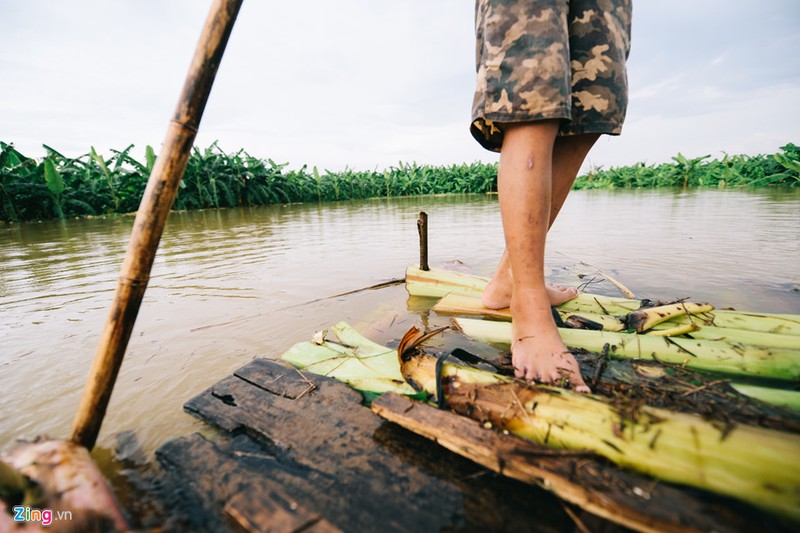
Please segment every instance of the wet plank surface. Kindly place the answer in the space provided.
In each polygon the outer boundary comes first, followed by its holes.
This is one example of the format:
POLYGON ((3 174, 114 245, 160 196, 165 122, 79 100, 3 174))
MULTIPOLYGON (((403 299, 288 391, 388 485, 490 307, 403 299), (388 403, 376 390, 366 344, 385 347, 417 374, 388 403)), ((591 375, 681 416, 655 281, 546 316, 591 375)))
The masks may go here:
MULTIPOLYGON (((181 494, 175 508, 194 531, 355 531, 379 529, 383 531, 511 530, 571 531, 584 526, 593 531, 621 531, 625 529, 561 501, 549 491, 497 474, 379 416, 361 405, 361 396, 343 384, 322 376, 304 375, 275 361, 257 359, 184 404, 185 410, 221 431, 210 438, 195 434, 169 442, 156 451, 159 463, 181 494)), ((604 501, 624 506, 626 499, 637 502, 629 512, 639 523, 662 529, 665 524, 693 529, 721 531, 751 529, 752 519, 731 515, 730 502, 713 498, 696 498, 697 493, 654 484, 649 478, 630 473, 608 477, 609 468, 586 456, 552 457, 531 452, 529 443, 484 430, 466 419, 420 405, 410 410, 400 404, 408 399, 385 397, 375 406, 409 416, 423 415, 418 423, 462 438, 462 446, 483 447, 490 456, 493 449, 507 457, 532 456, 532 467, 554 471, 561 482, 592 493, 600 506, 604 501)), ((514 461, 503 461, 509 470, 514 461)))

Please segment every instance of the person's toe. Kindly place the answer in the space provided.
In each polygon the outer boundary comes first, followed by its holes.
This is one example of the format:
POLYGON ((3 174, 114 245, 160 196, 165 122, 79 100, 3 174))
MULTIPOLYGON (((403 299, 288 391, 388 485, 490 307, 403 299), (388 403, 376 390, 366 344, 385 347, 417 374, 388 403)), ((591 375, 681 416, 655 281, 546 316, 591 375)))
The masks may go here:
POLYGON ((591 393, 591 389, 587 386, 580 373, 578 369, 573 369, 570 373, 570 382, 574 391, 584 393, 591 393))
POLYGON ((538 372, 534 368, 530 367, 532 368, 527 368, 525 374, 525 379, 529 381, 536 381, 540 377, 538 372))

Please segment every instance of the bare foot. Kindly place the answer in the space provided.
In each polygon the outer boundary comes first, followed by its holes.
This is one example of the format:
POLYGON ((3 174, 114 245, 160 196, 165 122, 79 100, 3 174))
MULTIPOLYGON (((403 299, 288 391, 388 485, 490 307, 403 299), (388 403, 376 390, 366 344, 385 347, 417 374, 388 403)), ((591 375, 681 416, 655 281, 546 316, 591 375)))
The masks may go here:
POLYGON ((550 297, 543 291, 527 291, 523 305, 517 305, 517 294, 512 307, 513 323, 512 362, 517 377, 533 380, 548 384, 567 385, 579 392, 591 392, 581 377, 578 364, 561 339, 550 312, 549 302, 545 298, 550 297))
POLYGON ((574 287, 569 287, 550 283, 546 283, 545 287, 547 291, 550 305, 553 306, 557 306, 577 297, 579 293, 578 289, 574 287))
MULTIPOLYGON (((512 283, 510 269, 500 276, 496 273, 484 290, 482 294, 482 303, 486 308, 495 310, 509 308, 511 303, 512 283)), ((567 287, 555 284, 547 283, 545 284, 550 306, 557 306, 577 297, 579 293, 578 289, 574 287, 567 287)))

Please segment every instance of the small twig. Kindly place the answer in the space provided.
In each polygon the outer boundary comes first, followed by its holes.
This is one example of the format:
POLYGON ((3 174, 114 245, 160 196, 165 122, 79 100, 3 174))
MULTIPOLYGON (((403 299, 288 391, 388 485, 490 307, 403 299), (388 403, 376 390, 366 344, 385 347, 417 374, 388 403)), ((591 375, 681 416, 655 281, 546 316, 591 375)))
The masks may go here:
POLYGON ((591 268, 592 268, 599 274, 606 278, 610 282, 618 288, 626 297, 631 299, 635 299, 634 293, 613 277, 608 274, 589 264, 582 261, 580 263, 591 268))
POLYGON ((302 391, 304 392, 301 393, 292 400, 296 401, 300 399, 305 395, 310 392, 316 389, 317 385, 313 382, 309 382, 309 384, 307 388, 302 391))
POLYGON ((145 364, 145 365, 150 362, 151 359, 153 358, 161 351, 162 347, 160 343, 156 343, 158 347, 156 351, 149 357, 146 359, 145 364))
POLYGON ((619 289, 627 298, 634 299, 636 298, 633 292, 626 287, 620 282, 611 276, 606 273, 600 272, 605 278, 619 289))
POLYGON ((601 283, 596 278, 592 277, 592 278, 578 285, 577 289, 581 292, 585 292, 589 285, 594 284, 601 283))
POLYGON ((698 356, 690 351, 674 340, 672 338, 668 337, 663 337, 667 343, 672 344, 678 348, 679 350, 684 352, 695 358, 699 357, 698 356))
POLYGON ((730 381, 725 379, 709 382, 701 386, 695 387, 681 394, 681 396, 687 396, 694 393, 698 392, 710 387, 729 382, 730 381))
POLYGON ((648 496, 648 500, 650 498, 649 497, 653 492, 656 488, 660 482, 660 480, 656 478, 651 481, 648 485, 645 490, 645 492, 648 496))
POLYGON ((594 298, 594 300, 598 305, 600 307, 604 314, 610 314, 606 308, 601 304, 597 298, 594 298))
POLYGON ((227 321, 194 328, 190 329, 190 332, 193 332, 216 327, 226 325, 237 322, 241 320, 247 320, 258 317, 263 315, 263 312, 256 315, 246 316, 237 317, 227 321))
MULTIPOLYGON (((287 310, 331 299, 354 294, 365 291, 379 289, 403 283, 405 282, 405 278, 396 278, 391 280, 360 288, 329 296, 281 308, 276 310, 276 312, 287 310)), ((262 315, 260 314, 249 318, 262 315)))
MULTIPOLYGON (((369 290, 374 290, 388 287, 400 284, 405 282, 405 278, 396 278, 391 280, 349 291, 285 307, 269 312, 279 312, 331 299, 350 295, 369 290)), ((233 323, 245 320, 249 320, 260 317, 267 313, 258 313, 253 315, 239 317, 231 319, 227 321, 194 328, 189 330, 192 332, 208 329, 233 323)))
POLYGON ((593 456, 593 452, 586 450, 570 450, 549 448, 545 446, 541 446, 541 448, 535 449, 515 449, 507 453, 513 455, 517 455, 533 457, 541 456, 550 457, 588 457, 593 456))
POLYGON ((511 392, 514 398, 513 403, 509 407, 501 416, 502 419, 509 408, 510 409, 513 404, 516 404, 520 411, 520 413, 525 419, 529 419, 530 415, 524 407, 523 404, 516 393, 516 391, 512 389, 511 392))
POLYGON ((261 459, 273 459, 273 457, 268 455, 249 452, 239 451, 241 450, 237 450, 232 454, 237 457, 247 457, 261 459))
POLYGON ((350 345, 342 342, 329 339, 325 339, 323 343, 327 343, 340 346, 347 349, 351 350, 355 352, 358 348, 357 346, 350 345))
POLYGON ((605 343, 596 366, 595 367, 591 382, 591 389, 595 389, 596 386, 605 368, 606 363, 610 347, 610 343, 605 343))
POLYGON ((489 470, 484 469, 476 472, 472 474, 466 476, 462 478, 462 481, 466 481, 476 479, 485 475, 490 472, 489 471, 489 470))
POLYGON ((582 533, 592 533, 583 522, 568 506, 565 502, 559 500, 562 507, 568 516, 572 519, 576 526, 582 533))

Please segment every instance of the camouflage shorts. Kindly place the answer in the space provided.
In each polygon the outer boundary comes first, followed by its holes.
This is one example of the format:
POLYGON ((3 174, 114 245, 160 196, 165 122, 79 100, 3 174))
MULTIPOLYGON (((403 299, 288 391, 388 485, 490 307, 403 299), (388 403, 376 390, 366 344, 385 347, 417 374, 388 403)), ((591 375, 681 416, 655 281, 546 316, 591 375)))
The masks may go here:
POLYGON ((504 123, 523 122, 551 119, 562 119, 559 135, 587 133, 620 134, 627 107, 627 77, 625 64, 630 48, 631 0, 476 0, 476 58, 478 75, 472 113, 471 134, 488 150, 499 151, 502 145, 504 123))

